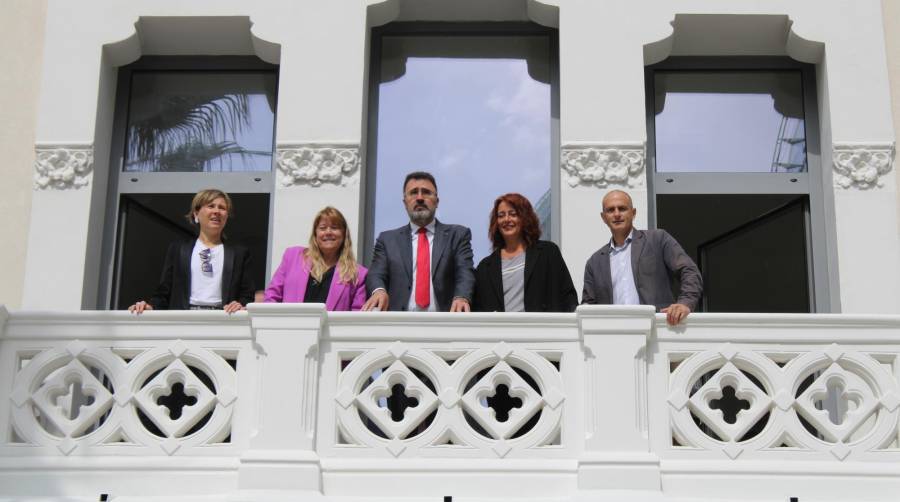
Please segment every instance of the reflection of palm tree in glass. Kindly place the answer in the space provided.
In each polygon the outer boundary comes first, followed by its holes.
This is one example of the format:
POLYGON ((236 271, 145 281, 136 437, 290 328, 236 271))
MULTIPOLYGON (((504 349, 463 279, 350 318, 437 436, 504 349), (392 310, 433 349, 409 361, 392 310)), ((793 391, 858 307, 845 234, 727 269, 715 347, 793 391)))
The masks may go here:
POLYGON ((159 112, 129 123, 126 171, 201 172, 210 170, 214 164, 222 171, 226 160, 230 171, 233 155, 240 155, 243 160, 248 155, 268 155, 272 153, 247 150, 233 141, 244 128, 250 125, 249 99, 247 94, 165 96, 158 100, 159 112))

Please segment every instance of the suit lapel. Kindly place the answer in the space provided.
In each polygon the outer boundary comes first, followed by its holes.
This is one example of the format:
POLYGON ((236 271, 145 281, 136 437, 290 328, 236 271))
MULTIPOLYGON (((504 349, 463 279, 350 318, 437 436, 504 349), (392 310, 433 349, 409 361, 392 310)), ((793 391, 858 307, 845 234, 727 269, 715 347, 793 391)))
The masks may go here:
POLYGON ((306 289, 310 276, 310 270, 303 251, 300 251, 296 259, 299 260, 300 265, 299 270, 300 271, 297 275, 297 283, 299 296, 297 302, 304 302, 306 289))
POLYGON ((229 298, 231 298, 230 291, 230 286, 233 269, 234 255, 235 253, 233 248, 227 245, 223 245, 224 251, 224 258, 221 289, 221 296, 223 305, 230 303, 229 298))
POLYGON ((639 284, 638 279, 638 268, 639 260, 644 248, 645 238, 644 232, 636 230, 634 230, 631 246, 631 266, 633 274, 635 287, 639 284))
POLYGON ((605 279, 604 282, 606 286, 606 293, 610 304, 613 304, 613 285, 611 273, 610 258, 610 254, 611 246, 608 244, 601 249, 601 258, 599 262, 600 266, 600 274, 605 279))
POLYGON ((502 285, 502 271, 500 250, 495 250, 489 258, 488 265, 488 276, 489 274, 492 289, 498 301, 497 304, 502 309, 505 304, 502 285))
POLYGON ((526 249, 526 255, 524 277, 524 285, 526 289, 537 262, 540 256, 541 252, 535 244, 526 249))
POLYGON ((335 307, 348 287, 341 281, 339 266, 336 266, 334 271, 326 300, 326 310, 331 311, 335 310, 335 307))
POLYGON ((402 260, 407 276, 408 284, 412 283, 413 258, 412 254, 411 235, 411 226, 409 225, 399 228, 396 234, 399 243, 397 244, 401 254, 402 260))
POLYGON ((432 281, 433 283, 436 276, 436 271, 445 251, 448 246, 449 236, 448 234, 450 229, 436 220, 435 229, 435 233, 433 241, 433 249, 431 253, 432 257, 431 264, 431 273, 432 281))
POLYGON ((183 297, 186 309, 189 304, 191 291, 191 257, 192 251, 196 241, 185 241, 181 244, 179 266, 181 270, 179 271, 181 276, 187 279, 183 284, 181 293, 183 297))

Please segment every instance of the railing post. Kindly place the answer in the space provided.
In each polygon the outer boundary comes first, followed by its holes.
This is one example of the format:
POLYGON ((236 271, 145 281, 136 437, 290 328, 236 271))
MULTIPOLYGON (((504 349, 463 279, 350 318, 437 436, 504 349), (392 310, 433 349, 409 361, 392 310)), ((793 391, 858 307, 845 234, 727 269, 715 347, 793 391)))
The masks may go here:
POLYGON ((250 433, 249 448, 240 458, 239 490, 292 490, 321 491, 321 476, 319 459, 315 449, 315 420, 316 414, 319 337, 325 317, 324 304, 252 304, 248 307, 254 346, 259 360, 255 377, 258 381, 253 387, 257 389, 254 426, 250 433))
POLYGON ((647 423, 647 341, 652 332, 655 312, 651 306, 582 306, 577 309, 577 317, 585 355, 584 377, 585 391, 585 443, 578 470, 578 487, 583 490, 604 489, 660 490, 659 457, 650 453, 647 423))

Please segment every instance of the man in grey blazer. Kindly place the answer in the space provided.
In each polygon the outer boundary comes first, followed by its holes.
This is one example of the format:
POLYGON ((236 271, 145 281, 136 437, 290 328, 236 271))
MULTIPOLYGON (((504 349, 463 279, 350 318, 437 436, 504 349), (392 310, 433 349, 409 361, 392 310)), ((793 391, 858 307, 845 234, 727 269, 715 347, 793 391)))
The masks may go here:
POLYGON ((702 279, 698 268, 673 237, 663 230, 637 230, 632 227, 636 212, 629 194, 622 190, 614 190, 607 193, 602 202, 603 208, 601 218, 611 231, 612 237, 609 243, 592 255, 586 263, 582 304, 637 304, 654 305, 657 310, 667 314, 667 322, 672 325, 678 324, 687 317, 690 312, 697 309, 702 292, 702 279), (673 296, 670 281, 670 275, 680 279, 680 291, 676 300, 673 296))
POLYGON ((419 171, 407 174, 403 188, 403 199, 411 222, 399 228, 383 232, 377 237, 372 262, 365 282, 370 297, 362 310, 432 311, 469 312, 474 284, 473 258, 470 229, 464 226, 444 224, 434 218, 439 201, 435 179, 430 173, 419 171))

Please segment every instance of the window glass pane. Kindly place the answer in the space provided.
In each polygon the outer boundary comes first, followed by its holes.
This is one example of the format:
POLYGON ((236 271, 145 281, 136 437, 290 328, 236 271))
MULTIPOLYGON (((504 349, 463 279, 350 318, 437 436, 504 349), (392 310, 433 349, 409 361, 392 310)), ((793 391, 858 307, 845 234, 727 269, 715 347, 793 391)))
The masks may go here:
POLYGON ((806 137, 804 123, 801 73, 797 71, 656 71, 654 75, 655 92, 656 170, 660 172, 806 172, 806 137))
POLYGON ((401 225, 409 221, 402 202, 402 182, 408 171, 423 170, 431 172, 437 178, 440 201, 437 216, 442 222, 466 225, 472 229, 476 262, 491 251, 487 233, 489 213, 494 199, 503 193, 518 192, 529 198, 541 217, 544 239, 550 239, 551 135, 551 92, 548 36, 385 36, 382 40, 381 68, 378 92, 377 167, 374 210, 375 234, 401 225))
POLYGON ((272 166, 276 77, 273 72, 180 72, 147 71, 133 73, 128 115, 124 172, 217 172, 270 171, 272 166))

